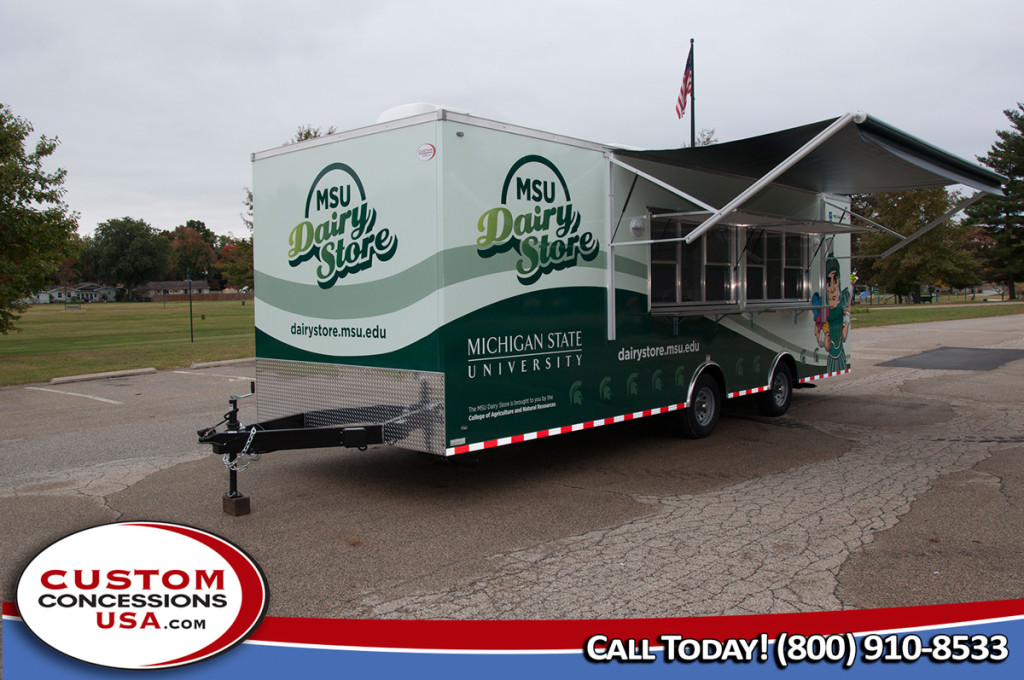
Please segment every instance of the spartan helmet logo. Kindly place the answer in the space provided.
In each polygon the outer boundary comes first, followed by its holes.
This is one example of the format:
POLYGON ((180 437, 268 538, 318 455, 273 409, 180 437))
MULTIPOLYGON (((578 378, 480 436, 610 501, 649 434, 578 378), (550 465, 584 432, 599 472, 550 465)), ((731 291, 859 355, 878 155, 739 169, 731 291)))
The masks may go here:
POLYGON ((570 404, 576 406, 582 406, 583 402, 582 388, 583 382, 578 380, 573 382, 569 391, 569 396, 570 404))

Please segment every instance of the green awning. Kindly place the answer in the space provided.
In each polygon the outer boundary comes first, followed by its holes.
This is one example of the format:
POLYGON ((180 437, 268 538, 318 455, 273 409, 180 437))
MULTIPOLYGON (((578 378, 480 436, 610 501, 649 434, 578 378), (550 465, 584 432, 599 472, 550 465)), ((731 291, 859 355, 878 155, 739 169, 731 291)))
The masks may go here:
MULTIPOLYGON (((929 144, 868 115, 862 122, 847 125, 826 140, 776 179, 773 183, 799 189, 845 195, 889 192, 962 184, 984 192, 1001 195, 1005 177, 929 144)), ((756 180, 768 174, 804 145, 835 122, 836 118, 742 140, 700 147, 654 150, 616 150, 615 155, 621 158, 634 158, 756 180)))

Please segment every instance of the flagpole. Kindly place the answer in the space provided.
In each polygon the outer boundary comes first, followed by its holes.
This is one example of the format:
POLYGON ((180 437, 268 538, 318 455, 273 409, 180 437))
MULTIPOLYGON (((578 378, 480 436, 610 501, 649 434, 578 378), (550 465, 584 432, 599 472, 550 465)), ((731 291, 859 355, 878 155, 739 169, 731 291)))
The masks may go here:
MULTIPOLYGON (((691 70, 691 86, 690 90, 691 120, 691 147, 695 147, 695 97, 694 93, 695 87, 695 66, 693 66, 691 70)), ((694 39, 691 38, 691 55, 693 54, 694 48, 694 39)))

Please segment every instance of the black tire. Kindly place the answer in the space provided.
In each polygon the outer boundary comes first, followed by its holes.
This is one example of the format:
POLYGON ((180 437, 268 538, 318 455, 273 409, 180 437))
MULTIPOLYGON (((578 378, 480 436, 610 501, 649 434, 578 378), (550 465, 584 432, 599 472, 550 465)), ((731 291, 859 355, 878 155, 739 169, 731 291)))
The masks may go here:
POLYGON ((722 399, 721 390, 717 381, 710 374, 702 373, 698 378, 694 386, 689 407, 681 411, 681 427, 682 433, 685 437, 695 439, 704 438, 710 435, 717 425, 721 411, 722 399))
POLYGON ((787 412, 791 402, 793 390, 793 379, 791 370, 785 363, 780 362, 773 373, 769 385, 769 390, 758 395, 757 400, 759 412, 763 415, 771 417, 779 417, 787 412))

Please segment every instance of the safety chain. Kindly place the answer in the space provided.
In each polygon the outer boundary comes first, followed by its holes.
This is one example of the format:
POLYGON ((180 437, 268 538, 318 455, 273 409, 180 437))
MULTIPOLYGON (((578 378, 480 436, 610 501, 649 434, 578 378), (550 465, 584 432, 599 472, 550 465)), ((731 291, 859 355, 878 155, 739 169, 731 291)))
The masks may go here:
POLYGON ((230 454, 226 453, 221 457, 224 465, 228 470, 237 472, 245 470, 248 466, 259 458, 260 453, 248 453, 249 448, 255 436, 257 429, 255 424, 251 429, 248 439, 241 452, 238 453, 234 461, 231 460, 230 454), (243 464, 239 465, 239 461, 243 456, 247 459, 243 464))

